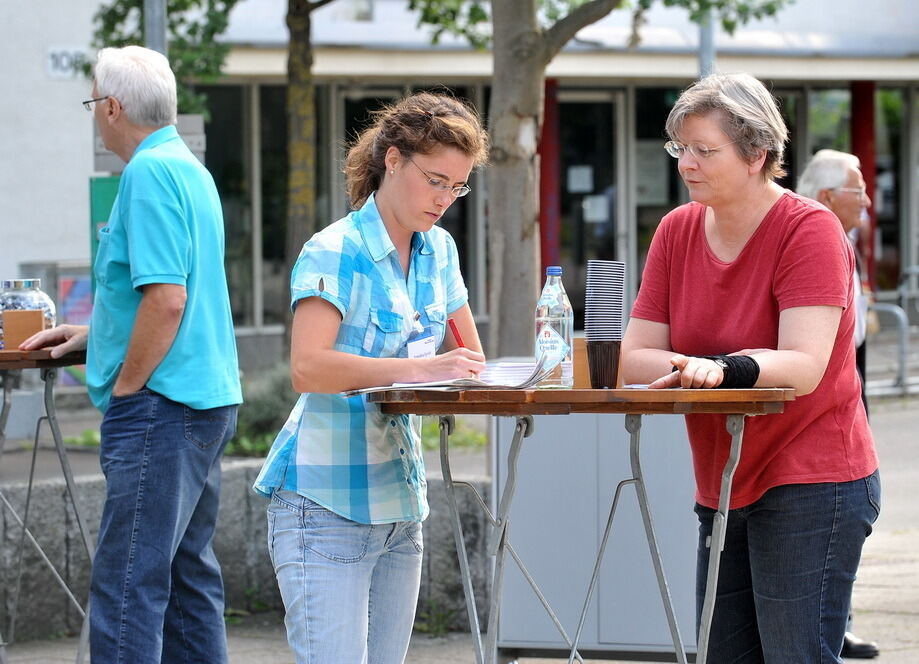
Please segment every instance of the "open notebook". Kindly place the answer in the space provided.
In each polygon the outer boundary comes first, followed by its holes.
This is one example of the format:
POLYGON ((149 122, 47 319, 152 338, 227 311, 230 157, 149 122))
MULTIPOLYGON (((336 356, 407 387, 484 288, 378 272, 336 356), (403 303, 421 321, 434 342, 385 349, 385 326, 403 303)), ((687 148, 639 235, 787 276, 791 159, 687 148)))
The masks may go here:
POLYGON ((395 383, 390 385, 370 387, 343 392, 343 396, 349 396, 396 389, 419 389, 439 391, 451 391, 468 389, 517 390, 532 388, 547 377, 559 363, 544 355, 534 362, 502 362, 488 363, 479 378, 461 378, 420 383, 395 383))

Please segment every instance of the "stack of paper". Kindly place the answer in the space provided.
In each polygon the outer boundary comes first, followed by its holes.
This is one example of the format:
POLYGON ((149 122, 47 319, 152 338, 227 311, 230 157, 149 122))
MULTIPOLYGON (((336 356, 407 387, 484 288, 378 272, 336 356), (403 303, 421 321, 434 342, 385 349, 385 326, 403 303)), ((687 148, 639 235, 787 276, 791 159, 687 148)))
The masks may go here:
POLYGON ((554 367, 545 367, 545 356, 534 362, 504 362, 488 363, 479 378, 470 377, 420 383, 395 383, 390 385, 370 387, 343 392, 344 397, 394 389, 419 389, 441 391, 447 391, 469 389, 527 389, 535 386, 550 374, 554 367))

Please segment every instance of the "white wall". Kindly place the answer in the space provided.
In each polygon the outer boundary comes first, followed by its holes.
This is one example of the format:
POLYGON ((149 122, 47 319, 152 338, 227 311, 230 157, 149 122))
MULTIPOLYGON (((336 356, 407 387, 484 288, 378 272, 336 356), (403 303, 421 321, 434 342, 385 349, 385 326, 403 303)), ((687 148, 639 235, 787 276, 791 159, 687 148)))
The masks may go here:
POLYGON ((91 84, 82 74, 69 78, 55 78, 49 71, 49 53, 61 47, 89 49, 92 17, 98 6, 97 0, 1 0, 0 5, 0 69, 4 83, 4 98, 0 106, 0 279, 20 276, 18 264, 29 261, 90 260, 88 179, 92 172, 92 115, 85 112, 79 102, 89 97, 91 84))

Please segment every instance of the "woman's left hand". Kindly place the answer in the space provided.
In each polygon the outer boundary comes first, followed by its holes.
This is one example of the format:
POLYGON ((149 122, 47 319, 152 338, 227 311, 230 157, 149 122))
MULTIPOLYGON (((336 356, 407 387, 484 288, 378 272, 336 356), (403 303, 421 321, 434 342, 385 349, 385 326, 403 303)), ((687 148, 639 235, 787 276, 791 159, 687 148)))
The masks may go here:
POLYGON ((703 358, 676 354, 669 360, 676 369, 668 374, 659 378, 648 385, 648 389, 665 389, 679 387, 687 389, 694 388, 714 388, 721 384, 724 378, 723 370, 718 364, 711 360, 703 358))

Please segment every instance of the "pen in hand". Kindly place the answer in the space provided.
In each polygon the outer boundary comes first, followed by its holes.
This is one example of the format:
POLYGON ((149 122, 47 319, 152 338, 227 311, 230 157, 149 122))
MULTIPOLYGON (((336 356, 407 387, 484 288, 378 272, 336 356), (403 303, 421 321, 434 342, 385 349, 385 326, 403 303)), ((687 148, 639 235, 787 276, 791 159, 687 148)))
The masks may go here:
POLYGON ((464 348, 466 347, 459 332, 457 327, 453 318, 448 318, 447 322, 453 335, 458 347, 460 348, 464 348))

